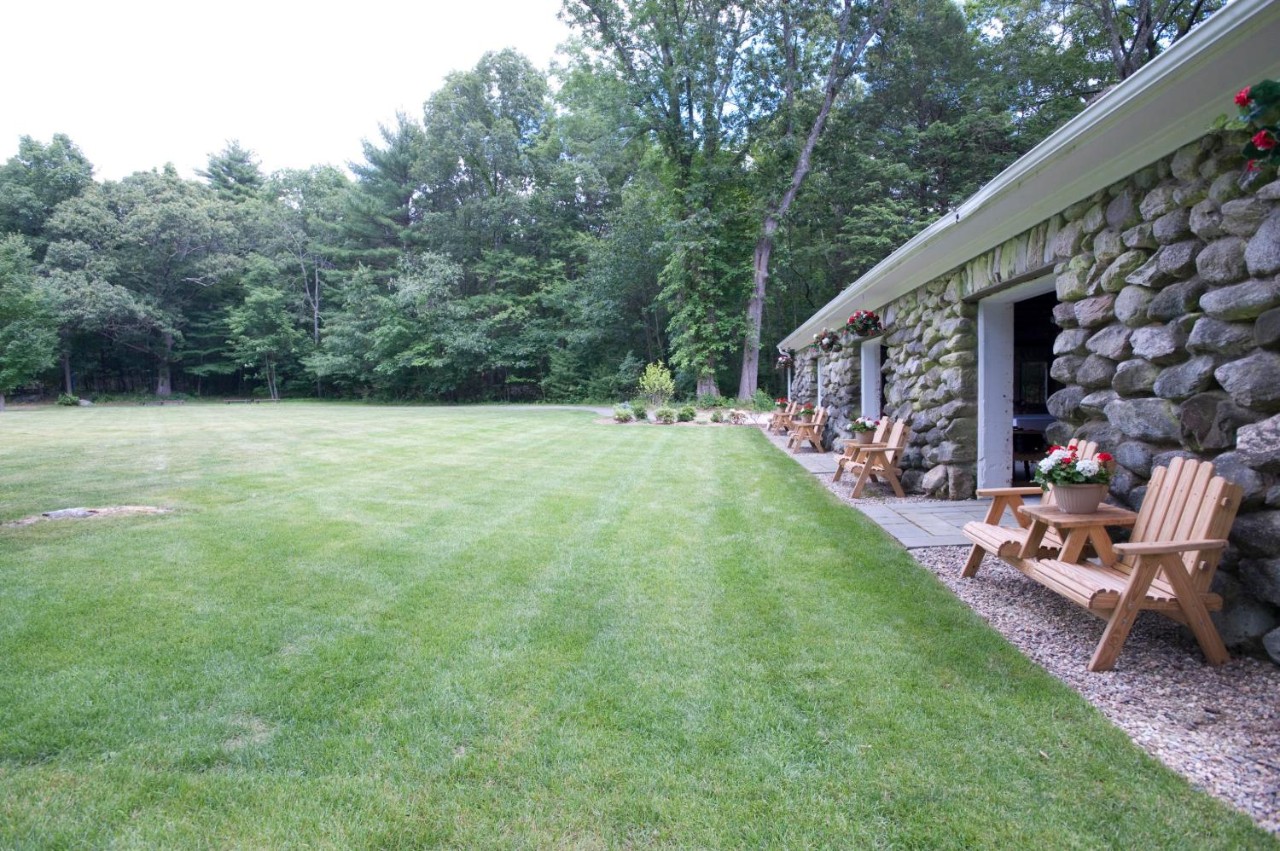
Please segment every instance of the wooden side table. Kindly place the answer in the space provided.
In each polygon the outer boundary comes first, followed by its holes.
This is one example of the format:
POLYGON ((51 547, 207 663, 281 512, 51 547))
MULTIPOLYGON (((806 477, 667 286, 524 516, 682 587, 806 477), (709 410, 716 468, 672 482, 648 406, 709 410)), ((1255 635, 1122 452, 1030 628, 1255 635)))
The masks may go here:
POLYGON ((1111 566, 1117 559, 1107 530, 1109 526, 1133 526, 1138 515, 1131 511, 1104 504, 1093 514, 1070 514, 1055 506, 1025 505, 1018 509, 1019 513, 1031 521, 1031 526, 1019 554, 1020 559, 1034 558, 1047 530, 1052 527, 1056 530, 1063 542, 1058 559, 1067 562, 1079 562, 1087 544, 1091 543, 1102 565, 1111 566))

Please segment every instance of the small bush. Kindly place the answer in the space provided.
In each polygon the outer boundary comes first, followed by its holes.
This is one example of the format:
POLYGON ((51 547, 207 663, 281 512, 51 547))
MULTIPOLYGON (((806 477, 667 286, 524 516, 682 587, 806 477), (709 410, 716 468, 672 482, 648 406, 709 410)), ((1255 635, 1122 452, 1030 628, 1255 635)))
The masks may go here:
POLYGON ((756 412, 763 413, 772 411, 775 407, 775 400, 766 392, 762 389, 758 389, 754 395, 752 401, 752 406, 756 412))
POLYGON ((713 423, 720 423, 724 421, 724 416, 720 410, 716 409, 711 413, 710 420, 713 423))
POLYGON ((58 396, 56 403, 57 405, 66 406, 78 406, 80 401, 78 397, 71 394, 63 393, 58 396))
POLYGON ((657 422, 664 424, 673 424, 676 420, 677 414, 675 410, 666 406, 661 406, 655 412, 655 418, 657 422))
POLYGON ((678 410, 677 417, 680 422, 690 422, 696 420, 697 411, 695 407, 691 405, 684 405, 678 410))
POLYGON ((717 409, 729 407, 729 401, 724 395, 702 394, 697 399, 697 407, 704 408, 717 409))
POLYGON ((638 398, 630 401, 630 406, 637 420, 646 420, 648 413, 648 404, 646 400, 638 398))
POLYGON ((675 394, 675 383, 671 373, 663 363, 663 361, 647 365, 639 380, 638 385, 640 392, 644 395, 656 406, 663 406, 675 394))
POLYGON ((613 416, 614 420, 619 423, 627 423, 631 422, 635 419, 635 415, 633 411, 629 406, 623 405, 618 405, 614 407, 613 416))

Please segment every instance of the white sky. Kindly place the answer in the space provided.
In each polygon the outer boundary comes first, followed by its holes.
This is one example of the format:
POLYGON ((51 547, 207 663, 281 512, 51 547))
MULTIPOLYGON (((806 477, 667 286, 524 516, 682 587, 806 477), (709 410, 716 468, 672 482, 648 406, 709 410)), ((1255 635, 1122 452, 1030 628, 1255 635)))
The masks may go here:
POLYGON ((378 124, 391 122, 398 110, 420 119, 423 103, 449 72, 473 67, 485 51, 514 47, 543 69, 570 32, 556 17, 560 0, 360 0, 353 2, 270 0, 223 0, 215 3, 186 0, 71 0, 64 2, 6 3, 0 21, 6 35, 0 57, 0 163, 15 154, 22 134, 47 143, 54 133, 66 133, 92 161, 97 179, 115 179, 172 162, 188 178, 232 138, 256 153, 264 171, 362 160, 360 140, 378 138, 378 124))

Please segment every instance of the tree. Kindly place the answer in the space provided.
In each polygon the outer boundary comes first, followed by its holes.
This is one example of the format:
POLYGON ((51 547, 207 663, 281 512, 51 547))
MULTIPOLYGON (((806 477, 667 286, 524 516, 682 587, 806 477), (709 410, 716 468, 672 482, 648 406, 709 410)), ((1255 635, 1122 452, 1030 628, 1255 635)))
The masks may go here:
POLYGON ((709 237, 716 221, 716 195, 725 191, 727 182, 741 179, 747 111, 734 101, 741 94, 746 55, 755 38, 750 5, 729 0, 622 3, 618 0, 563 0, 564 16, 585 33, 589 44, 602 59, 597 72, 614 74, 628 89, 635 131, 651 134, 663 155, 680 226, 679 247, 664 271, 666 299, 675 306, 671 319, 681 327, 673 329, 673 360, 695 371, 698 395, 719 395, 716 373, 721 353, 731 345, 739 324, 723 321, 727 312, 737 313, 746 280, 724 280, 725 264, 707 261, 713 252, 697 248, 689 241, 709 237))
POLYGON ((92 166, 79 149, 66 135, 56 134, 47 146, 29 136, 21 137, 17 154, 0 167, 0 233, 19 233, 28 236, 36 261, 42 260, 48 241, 45 237, 45 226, 58 204, 81 194, 93 183, 92 166))
POLYGON ((768 19, 775 48, 771 53, 781 59, 776 74, 781 80, 782 153, 793 161, 789 179, 776 198, 766 203, 761 229, 753 253, 753 288, 746 307, 745 330, 738 397, 743 400, 752 399, 758 386, 759 354, 763 311, 774 241, 779 225, 789 211, 811 169, 814 151, 825 130, 832 107, 892 5, 892 0, 882 0, 855 29, 853 0, 842 0, 837 15, 819 100, 803 142, 793 156, 797 102, 805 97, 808 82, 817 76, 802 66, 802 54, 818 49, 819 35, 825 28, 829 4, 780 3, 768 19))
POLYGON ((227 324, 231 336, 228 341, 232 356, 248 367, 256 365, 267 384, 269 396, 273 401, 280 398, 278 369, 281 362, 293 355, 306 336, 297 326, 285 292, 280 285, 280 271, 264 257, 254 257, 249 262, 243 281, 246 291, 243 301, 230 309, 227 324))
POLYGON ((220 309, 220 287, 231 281, 238 259, 233 252, 236 234, 228 207, 206 186, 181 179, 170 165, 162 172, 139 172, 118 183, 109 182, 59 206, 48 227, 58 242, 50 246, 51 270, 86 282, 99 281, 105 286, 93 286, 87 292, 102 292, 107 285, 127 290, 130 310, 115 312, 115 323, 102 329, 116 343, 150 356, 154 362, 157 396, 168 396, 172 391, 172 365, 181 358, 184 328, 200 313, 220 309))
POLYGON ((1082 25, 1074 28, 1094 32, 1109 56, 1117 81, 1126 79, 1170 45, 1186 35, 1192 27, 1223 6, 1227 0, 1072 0, 1070 6, 1083 17, 1082 25))
POLYGON ((55 320, 49 307, 47 297, 38 285, 29 247, 21 236, 14 234, 0 237, 0 411, 4 410, 6 393, 30 382, 55 363, 58 340, 55 320))
POLYGON ((265 179, 252 151, 243 148, 237 140, 231 140, 221 152, 209 155, 207 168, 196 173, 205 179, 220 199, 232 202, 242 202, 259 197, 265 185, 265 179))

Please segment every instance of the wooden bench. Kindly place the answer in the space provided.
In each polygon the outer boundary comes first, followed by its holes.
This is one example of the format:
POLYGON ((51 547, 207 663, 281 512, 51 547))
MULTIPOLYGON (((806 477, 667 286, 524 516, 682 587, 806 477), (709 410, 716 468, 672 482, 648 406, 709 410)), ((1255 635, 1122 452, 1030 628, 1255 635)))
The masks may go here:
MULTIPOLYGON (((1190 627, 1210 664, 1222 664, 1230 657, 1208 613, 1222 608, 1222 598, 1209 589, 1226 544, 1226 539, 1242 500, 1242 489, 1215 474, 1211 463, 1176 457, 1168 466, 1155 469, 1140 511, 1135 515, 1114 508, 1111 512, 1132 515, 1133 530, 1130 543, 1102 545, 1097 559, 1076 559, 1082 545, 1064 539, 1061 552, 1045 554, 1036 538, 1056 519, 1069 534, 1092 522, 1091 534, 1106 523, 1105 518, 1090 522, 1089 515, 1068 515, 1051 506, 1019 511, 1030 522, 1027 528, 1009 529, 975 521, 965 525, 964 534, 984 551, 996 555, 1034 580, 1105 620, 1107 625, 1089 663, 1090 672, 1111 669, 1140 611, 1151 610, 1190 627)), ((966 577, 977 573, 966 566, 966 577)))
MULTIPOLYGON (((1052 491, 1045 493, 1039 485, 1002 488, 985 488, 977 490, 977 497, 982 498, 991 497, 993 501, 983 522, 987 526, 999 528, 1001 520, 1006 511, 1019 525, 1022 531, 1005 529, 1005 536, 990 537, 987 533, 978 532, 962 573, 962 577, 969 578, 976 573, 986 550, 997 556, 1001 543, 1013 537, 1020 536, 1025 537, 1025 530, 1031 523, 1019 513, 1026 497, 1044 494, 1041 505, 1053 505, 1052 491), (990 543, 994 548, 986 547, 990 543)), ((1080 459, 1093 459, 1100 449, 1095 442, 1073 439, 1065 447, 1076 452, 1080 459)), ((1046 556, 1052 555, 1061 543, 1055 531, 1051 530, 1042 545, 1042 554, 1046 556)))
POLYGON ((795 413, 799 406, 799 402, 794 400, 789 402, 785 409, 774 412, 767 427, 767 432, 780 432, 785 431, 792 417, 795 413))
POLYGON ((832 482, 839 482, 844 472, 857 456, 858 447, 874 443, 882 443, 887 437, 888 432, 893 420, 887 417, 881 417, 868 443, 859 443, 854 437, 845 443, 841 455, 837 460, 836 468, 833 475, 832 482))
POLYGON ((807 441, 818 453, 825 452, 822 437, 829 411, 826 407, 816 409, 813 419, 806 421, 793 421, 791 432, 788 442, 788 447, 792 448, 793 453, 797 452, 807 441))
POLYGON ((904 497, 905 493, 899 481, 901 457, 910 439, 911 431, 905 420, 892 420, 886 440, 857 446, 854 458, 845 465, 849 472, 857 474, 850 494, 852 498, 860 498, 867 482, 873 479, 889 484, 897 497, 904 497))

